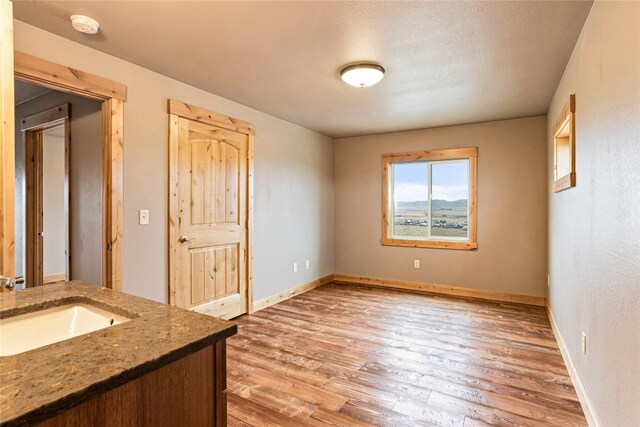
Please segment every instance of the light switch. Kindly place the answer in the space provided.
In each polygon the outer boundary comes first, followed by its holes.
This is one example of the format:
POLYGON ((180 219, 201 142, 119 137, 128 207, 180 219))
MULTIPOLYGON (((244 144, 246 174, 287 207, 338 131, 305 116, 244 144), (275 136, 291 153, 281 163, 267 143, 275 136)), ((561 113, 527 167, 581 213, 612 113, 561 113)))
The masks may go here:
POLYGON ((297 273, 298 269, 298 265, 297 262, 294 262, 293 265, 293 272, 296 273, 297 273))
POLYGON ((307 271, 310 267, 310 262, 311 261, 307 260, 305 262, 305 269, 307 269, 307 271))
POLYGON ((149 223, 149 210, 139 210, 139 225, 148 225, 149 223))

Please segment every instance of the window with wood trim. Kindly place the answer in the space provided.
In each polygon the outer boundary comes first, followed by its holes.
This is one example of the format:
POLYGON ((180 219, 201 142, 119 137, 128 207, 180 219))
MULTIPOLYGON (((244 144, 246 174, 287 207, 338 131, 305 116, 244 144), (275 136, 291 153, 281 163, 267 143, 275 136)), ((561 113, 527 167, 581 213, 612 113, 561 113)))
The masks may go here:
POLYGON ((470 250, 477 248, 476 227, 477 155, 478 151, 476 147, 438 150, 383 155, 383 189, 382 244, 387 245, 434 248, 470 250))

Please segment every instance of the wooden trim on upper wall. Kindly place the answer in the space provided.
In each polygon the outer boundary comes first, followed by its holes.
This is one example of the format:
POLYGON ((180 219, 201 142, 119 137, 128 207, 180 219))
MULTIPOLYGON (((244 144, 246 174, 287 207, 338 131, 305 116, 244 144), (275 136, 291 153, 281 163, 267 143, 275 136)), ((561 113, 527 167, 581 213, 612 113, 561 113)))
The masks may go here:
POLYGON ((335 282, 344 282, 346 283, 409 290, 419 292, 435 293, 497 301, 516 303, 539 306, 545 306, 546 297, 539 296, 534 296, 508 293, 479 289, 469 288, 412 281, 382 278, 375 278, 362 276, 343 274, 335 274, 334 278, 335 282))
POLYGON ((178 101, 170 99, 168 103, 169 114, 174 114, 178 116, 205 123, 249 135, 255 135, 255 127, 253 124, 221 114, 209 111, 203 108, 195 106, 178 101))
POLYGON ((15 126, 13 46, 13 25, 12 2, 3 0, 0 4, 0 115, 2 119, 0 133, 0 274, 9 277, 12 281, 15 277, 15 207, 14 203, 15 181, 15 126))
POLYGON ((433 160, 440 160, 463 159, 471 157, 478 157, 478 151, 477 147, 469 147, 467 148, 462 148, 446 149, 423 151, 406 152, 402 153, 384 154, 382 158, 389 163, 406 162, 433 160))
POLYGON ((15 77, 28 82, 69 93, 73 93, 93 99, 104 100, 113 98, 123 101, 127 100, 127 89, 126 85, 96 75, 58 64, 20 52, 16 51, 14 57, 15 77))

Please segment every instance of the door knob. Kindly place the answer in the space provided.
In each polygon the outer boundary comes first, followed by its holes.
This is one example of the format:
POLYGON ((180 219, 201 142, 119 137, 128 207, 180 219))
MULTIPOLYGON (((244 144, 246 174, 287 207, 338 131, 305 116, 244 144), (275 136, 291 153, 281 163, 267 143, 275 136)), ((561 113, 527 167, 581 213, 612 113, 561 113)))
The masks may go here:
POLYGON ((0 276, 0 286, 2 287, 10 290, 14 288, 15 287, 15 283, 8 277, 2 276, 0 276))
POLYGON ((187 236, 184 235, 179 238, 179 242, 184 244, 185 243, 189 243, 196 239, 197 238, 190 238, 187 236))

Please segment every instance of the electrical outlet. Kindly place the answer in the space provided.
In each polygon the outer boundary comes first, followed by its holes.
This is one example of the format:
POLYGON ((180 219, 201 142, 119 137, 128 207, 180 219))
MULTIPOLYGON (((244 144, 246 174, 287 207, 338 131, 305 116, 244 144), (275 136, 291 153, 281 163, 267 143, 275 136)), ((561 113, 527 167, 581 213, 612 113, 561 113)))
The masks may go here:
POLYGON ((310 266, 310 262, 311 261, 307 260, 305 262, 305 269, 309 270, 310 266))
POLYGON ((297 262, 295 263, 293 263, 293 272, 296 273, 297 273, 298 269, 298 265, 297 262))
POLYGON ((413 265, 415 269, 419 269, 420 267, 420 260, 416 259, 415 258, 413 265))
POLYGON ((583 355, 586 355, 587 353, 587 337, 584 331, 582 333, 582 349, 583 355))
POLYGON ((548 274, 548 287, 550 287, 550 274, 548 274))
POLYGON ((149 223, 149 210, 139 210, 139 225, 148 225, 149 223))

